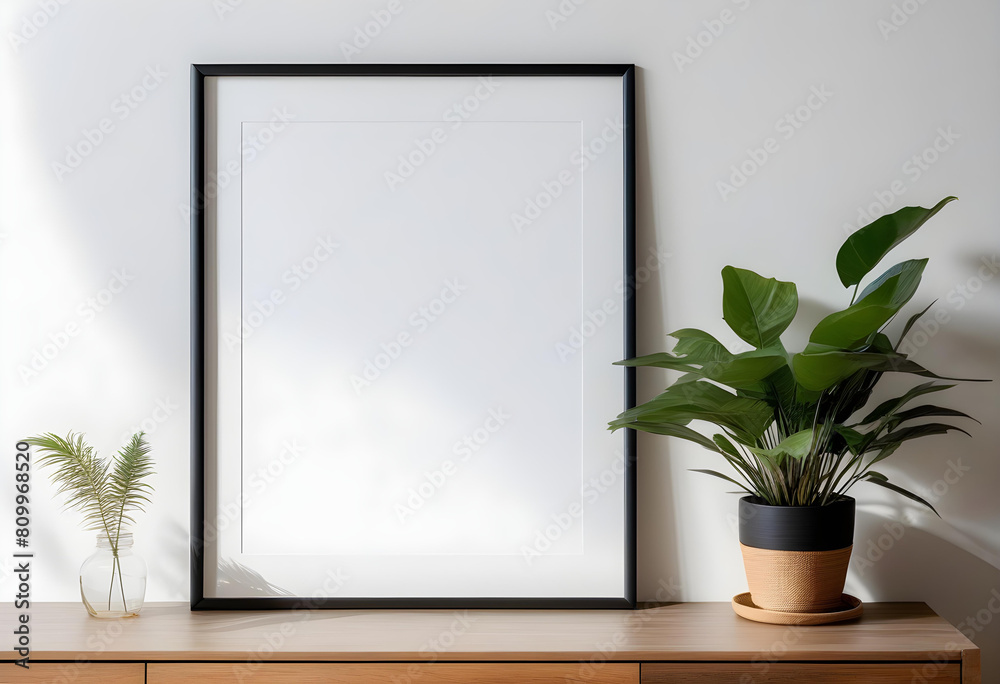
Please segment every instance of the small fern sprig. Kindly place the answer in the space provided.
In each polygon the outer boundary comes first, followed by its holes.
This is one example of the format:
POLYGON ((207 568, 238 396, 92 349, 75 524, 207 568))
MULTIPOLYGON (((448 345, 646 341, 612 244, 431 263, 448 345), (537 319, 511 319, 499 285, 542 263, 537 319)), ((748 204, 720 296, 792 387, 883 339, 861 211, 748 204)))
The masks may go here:
POLYGON ((41 450, 38 462, 41 467, 53 468, 52 479, 59 486, 58 493, 66 496, 65 508, 83 513, 85 529, 104 531, 115 550, 125 521, 134 524, 133 512, 144 510, 153 488, 144 480, 154 474, 149 446, 143 432, 136 433, 111 461, 104 460, 85 442, 83 434, 70 432, 65 439, 51 432, 24 440, 41 450))
POLYGON ((120 450, 107 482, 107 488, 110 500, 115 507, 116 517, 112 519, 114 526, 114 544, 116 548, 123 522, 135 523, 132 513, 136 511, 143 511, 153 487, 143 480, 154 474, 150 452, 150 447, 144 438, 144 432, 134 434, 129 443, 120 450))
POLYGON ((153 489, 144 479, 154 474, 149 446, 143 432, 136 433, 110 462, 99 457, 91 446, 86 443, 83 434, 70 432, 65 439, 51 432, 24 440, 42 451, 37 463, 44 468, 53 468, 52 479, 59 486, 58 493, 66 496, 65 508, 83 513, 85 529, 103 531, 107 537, 114 557, 108 603, 110 609, 116 570, 121 588, 123 608, 126 602, 118 550, 120 537, 124 522, 135 523, 132 513, 143 510, 153 489))
POLYGON ((66 495, 65 508, 83 513, 85 530, 104 530, 109 536, 115 507, 108 489, 108 476, 109 464, 96 455, 92 447, 87 445, 82 434, 71 433, 64 439, 53 433, 48 433, 24 440, 43 451, 37 462, 40 466, 53 468, 52 479, 59 486, 58 493, 66 495))

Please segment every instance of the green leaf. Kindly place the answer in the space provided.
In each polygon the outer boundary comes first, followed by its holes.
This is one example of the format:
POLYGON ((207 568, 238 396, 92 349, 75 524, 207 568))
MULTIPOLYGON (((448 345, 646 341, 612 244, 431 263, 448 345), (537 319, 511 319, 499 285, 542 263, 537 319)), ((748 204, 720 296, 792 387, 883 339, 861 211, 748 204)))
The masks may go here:
POLYGON ((877 331, 897 313, 915 293, 927 259, 906 261, 893 267, 870 285, 856 303, 844 310, 829 315, 816 326, 810 337, 810 342, 842 349, 855 349, 865 344, 870 336, 877 331))
POLYGON ((780 460, 783 456, 787 456, 797 459, 801 459, 807 456, 813 443, 814 435, 812 429, 805 429, 788 436, 777 445, 770 449, 761 449, 753 447, 746 447, 759 456, 764 456, 780 460))
POLYGON ((27 443, 38 448, 41 454, 36 459, 40 467, 52 469, 52 479, 58 486, 58 493, 66 496, 66 509, 76 510, 83 514, 85 529, 105 531, 111 537, 111 527, 115 512, 115 506, 107 486, 109 463, 97 456, 92 447, 85 443, 83 435, 70 432, 65 439, 50 433, 26 439, 27 443))
POLYGON ((911 500, 926 506, 937 515, 941 517, 934 507, 927 501, 921 497, 903 488, 888 481, 888 478, 880 473, 873 472, 869 472, 864 480, 871 482, 901 495, 911 500))
POLYGON ((843 438, 849 449, 852 454, 858 454, 868 438, 868 436, 849 427, 841 425, 837 425, 832 429, 843 438))
POLYGON ((890 354, 896 352, 890 340, 885 334, 879 332, 871 336, 871 340, 867 347, 862 351, 869 351, 890 354))
POLYGON ((759 382, 787 363, 787 353, 779 342, 766 348, 754 350, 735 355, 730 352, 716 339, 708 333, 695 329, 682 329, 670 334, 678 339, 673 353, 658 353, 619 362, 615 365, 659 367, 686 372, 686 382, 698 377, 703 377, 737 389, 757 389, 759 382))
POLYGON ((838 274, 845 287, 857 285, 882 259, 890 251, 918 229, 946 205, 957 198, 947 197, 930 209, 919 207, 906 207, 879 218, 852 234, 839 250, 836 260, 838 274))
POLYGON ((669 353, 662 352, 614 362, 614 365, 618 365, 630 367, 655 367, 690 372, 698 370, 686 361, 678 358, 669 353))
POLYGON ((810 344, 803 353, 796 354, 793 358, 793 368, 797 382, 806 390, 819 391, 825 390, 837 384, 859 371, 870 369, 885 363, 886 354, 855 352, 837 350, 817 352, 813 351, 814 347, 810 344))
POLYGON ((770 405, 774 407, 787 417, 791 417, 804 412, 811 412, 821 393, 807 390, 796 382, 790 359, 786 359, 786 363, 762 381, 764 397, 770 405))
POLYGON ((690 428, 675 423, 653 423, 638 421, 625 422, 617 420, 610 423, 611 431, 624 427, 653 434, 676 437, 693 442, 711 451, 719 453, 719 449, 713 441, 690 428))
POLYGON ((895 306, 897 310, 911 298, 916 289, 923 271, 929 259, 908 260, 895 265, 886 271, 866 287, 859 296, 856 303, 860 303, 883 288, 884 283, 892 279, 897 280, 900 284, 893 290, 893 294, 888 303, 895 306))
POLYGON ((727 481, 738 486, 739 487, 750 494, 754 494, 755 492, 744 484, 743 484, 732 478, 716 471, 707 469, 690 469, 691 471, 710 475, 727 481))
POLYGON ((867 415, 860 423, 862 425, 868 424, 880 419, 889 414, 894 412, 914 398, 922 395, 949 389, 956 385, 945 385, 928 382, 912 388, 903 395, 896 398, 885 400, 867 415))
POLYGON ((673 385, 652 400, 621 413, 610 425, 614 427, 634 427, 633 423, 640 422, 645 424, 666 423, 684 425, 692 420, 703 420, 730 430, 742 440, 753 443, 761 436, 771 422, 773 414, 770 407, 764 401, 736 396, 722 388, 707 382, 699 381, 673 385))
POLYGON ((134 522, 131 514, 143 508, 144 503, 148 502, 152 488, 142 480, 153 474, 149 450, 142 433, 137 433, 111 463, 100 458, 84 440, 84 435, 71 432, 65 439, 51 433, 29 438, 26 442, 39 448, 41 454, 36 461, 44 468, 53 468, 52 479, 58 486, 58 493, 66 495, 66 508, 83 512, 86 529, 102 531, 108 536, 112 549, 117 549, 118 539, 124 522, 134 522))
POLYGON ((809 344, 805 351, 794 356, 793 365, 797 381, 808 390, 825 390, 839 383, 859 371, 866 370, 877 372, 903 372, 937 379, 979 382, 988 380, 939 376, 900 354, 831 350, 827 346, 809 344))
POLYGON ((685 362, 700 364, 731 360, 733 355, 725 346, 709 333, 694 328, 686 328, 670 333, 670 336, 678 340, 673 349, 675 355, 682 356, 685 362))
POLYGON ((114 503, 116 515, 110 531, 115 534, 111 542, 117 547, 117 540, 122 528, 123 521, 135 523, 131 512, 144 510, 144 504, 148 503, 152 488, 144 479, 154 474, 150 454, 150 447, 146 441, 143 433, 139 432, 132 437, 129 443, 119 453, 108 480, 108 491, 114 503))
POLYGON ((898 339, 897 343, 893 346, 893 350, 897 350, 914 324, 935 304, 937 300, 933 300, 926 308, 910 317, 904 327, 898 339))
POLYGON ((730 327, 740 338, 757 348, 767 347, 775 343, 794 318, 799 303, 795 283, 778 281, 774 278, 766 279, 752 271, 726 266, 722 271, 724 288, 723 301, 723 316, 730 327))
POLYGON ((925 377, 943 380, 951 380, 969 382, 987 382, 991 381, 987 379, 965 378, 958 378, 947 376, 941 376, 925 368, 903 355, 897 354, 884 354, 884 359, 882 363, 870 369, 881 372, 903 372, 925 377))
POLYGON ((787 365, 788 361, 787 353, 779 342, 774 345, 760 349, 756 349, 733 356, 728 360, 706 363, 703 367, 702 372, 705 377, 716 382, 738 389, 754 387, 761 381, 787 365))
POLYGON ((720 434, 715 434, 713 437, 713 441, 718 445, 720 452, 742 461, 743 456, 732 443, 728 438, 720 434))
POLYGON ((869 447, 873 450, 896 444, 900 444, 905 441, 933 435, 941 435, 953 430, 971 436, 967 431, 954 426, 938 423, 926 424, 899 428, 875 440, 869 447))
POLYGON ((980 422, 971 416, 961 411, 949 408, 932 405, 923 405, 894 414, 887 423, 889 428, 893 429, 902 422, 913 419, 929 417, 963 417, 973 420, 978 423, 980 422))
POLYGON ((614 365, 657 367, 688 372, 696 371, 695 366, 709 363, 727 361, 733 359, 733 354, 726 349, 724 345, 707 332, 687 327, 669 334, 678 340, 672 353, 657 353, 617 362, 614 365))

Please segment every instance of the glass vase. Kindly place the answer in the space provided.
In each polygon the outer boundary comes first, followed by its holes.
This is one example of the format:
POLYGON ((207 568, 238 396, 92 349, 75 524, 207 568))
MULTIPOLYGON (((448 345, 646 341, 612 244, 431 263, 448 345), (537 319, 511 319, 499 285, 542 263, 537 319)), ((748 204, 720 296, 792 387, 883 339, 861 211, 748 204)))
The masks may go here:
POLYGON ((120 533, 116 543, 104 533, 98 533, 97 538, 97 551, 86 559, 80 569, 80 586, 83 603, 91 615, 98 618, 115 618, 137 616, 142 608, 146 588, 147 568, 145 561, 132 551, 133 537, 131 533, 120 533))

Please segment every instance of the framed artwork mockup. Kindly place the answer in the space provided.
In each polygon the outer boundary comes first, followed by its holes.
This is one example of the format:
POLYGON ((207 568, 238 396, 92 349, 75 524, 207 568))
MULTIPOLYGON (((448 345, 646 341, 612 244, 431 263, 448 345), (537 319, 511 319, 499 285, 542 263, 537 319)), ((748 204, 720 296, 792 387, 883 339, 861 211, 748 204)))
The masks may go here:
POLYGON ((634 67, 628 65, 197 65, 192 67, 192 253, 193 257, 191 606, 195 609, 414 607, 629 607, 635 605, 634 432, 608 432, 607 422, 634 403, 633 370, 611 364, 634 355, 634 67))

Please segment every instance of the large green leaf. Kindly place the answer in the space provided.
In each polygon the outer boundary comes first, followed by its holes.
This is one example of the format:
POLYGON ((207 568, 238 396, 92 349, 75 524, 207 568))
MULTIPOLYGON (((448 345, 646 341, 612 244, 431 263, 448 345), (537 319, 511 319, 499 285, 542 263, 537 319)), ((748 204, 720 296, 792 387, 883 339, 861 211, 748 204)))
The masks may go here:
POLYGON ((771 346, 734 355, 728 360, 706 363, 702 370, 704 377, 736 389, 757 389, 760 382, 788 364, 787 353, 779 342, 771 346))
POLYGON ((848 378, 856 372, 863 370, 879 372, 903 372, 929 378, 978 382, 989 380, 939 376, 900 354, 833 350, 824 345, 815 345, 809 344, 804 352, 797 354, 793 357, 793 366, 797 382, 808 390, 825 390, 848 378))
POLYGON ((910 299, 919 284, 920 278, 929 259, 909 260, 894 265, 869 284, 861 293, 857 299, 858 304, 881 289, 885 282, 898 276, 899 285, 893 290, 892 295, 888 302, 889 306, 896 306, 897 310, 910 299))
POLYGON ((758 383, 788 363, 787 353, 779 342, 763 349, 753 350, 735 355, 730 352, 710 334, 696 329, 683 329, 670 334, 679 340, 675 346, 674 353, 658 353, 617 362, 616 365, 656 367, 681 371, 687 374, 684 382, 703 377, 737 389, 755 390, 759 394, 763 394, 758 383))
POLYGON ((691 363, 703 364, 713 362, 728 361, 734 356, 727 348, 712 335, 704 331, 692 328, 686 328, 670 333, 670 336, 678 340, 673 349, 674 354, 683 357, 686 362, 691 363))
POLYGON ((762 381, 763 391, 764 396, 770 405, 779 408, 786 418, 797 424, 799 414, 807 414, 812 415, 815 404, 821 397, 821 393, 806 389, 796 382, 790 358, 785 364, 762 381))
POLYGON ((817 347, 809 345, 804 352, 796 354, 793 358, 793 369, 797 381, 805 390, 820 391, 825 390, 839 383, 859 371, 871 369, 885 363, 886 354, 843 351, 839 350, 817 351, 817 347))
POLYGON ((736 396, 722 388, 708 382, 697 381, 673 385, 652 400, 621 413, 616 420, 611 422, 612 428, 625 427, 635 427, 633 423, 653 424, 662 422, 683 425, 692 420, 702 420, 730 430, 743 442, 753 443, 761 436, 771 422, 774 413, 768 404, 759 400, 736 396))
POLYGON ((757 348, 767 347, 775 343, 794 318, 799 303, 795 283, 778 281, 774 278, 766 279, 752 271, 727 266, 721 271, 724 286, 723 303, 723 316, 730 327, 740 338, 757 348))
POLYGON ((847 309, 829 315, 816 326, 810 337, 810 342, 842 349, 855 349, 867 343, 870 337, 895 315, 915 293, 927 259, 906 261, 893 267, 870 285, 859 300, 847 309))
POLYGON ((906 207, 879 218, 852 234, 839 250, 836 261, 838 274, 845 287, 857 285, 882 259, 891 250, 919 228, 947 204, 957 198, 947 197, 930 209, 919 207, 906 207))

